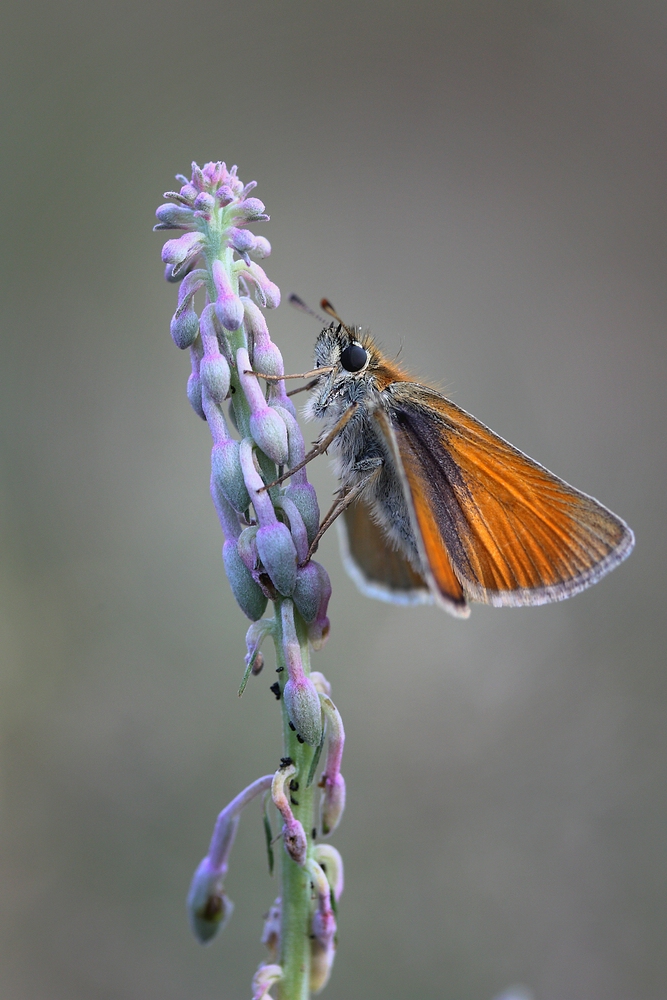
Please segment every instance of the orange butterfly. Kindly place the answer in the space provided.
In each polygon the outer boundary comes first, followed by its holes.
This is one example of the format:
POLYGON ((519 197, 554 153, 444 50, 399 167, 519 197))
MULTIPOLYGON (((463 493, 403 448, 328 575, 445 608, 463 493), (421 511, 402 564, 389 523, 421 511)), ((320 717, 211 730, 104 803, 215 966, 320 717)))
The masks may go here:
POLYGON ((310 551, 335 518, 344 512, 343 548, 347 568, 363 592, 402 604, 435 600, 458 617, 469 615, 468 599, 498 606, 536 605, 564 599, 595 583, 627 557, 634 546, 634 536, 626 523, 594 499, 566 484, 432 388, 420 384, 384 356, 367 334, 344 325, 326 299, 321 307, 337 321, 323 330, 315 346, 315 368, 307 414, 324 421, 325 434, 302 464, 332 446, 341 483, 338 499, 324 520, 310 551))

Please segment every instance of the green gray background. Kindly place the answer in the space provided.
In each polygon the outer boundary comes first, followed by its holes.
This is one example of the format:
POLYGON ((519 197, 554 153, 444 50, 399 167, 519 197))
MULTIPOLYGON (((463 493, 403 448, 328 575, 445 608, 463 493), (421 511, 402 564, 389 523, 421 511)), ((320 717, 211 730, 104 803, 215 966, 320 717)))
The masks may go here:
MULTIPOLYGON (((272 219, 260 231, 273 242, 269 277, 312 302, 327 294, 348 321, 368 324, 385 348, 524 450, 625 517, 637 534, 636 552, 613 576, 570 602, 520 611, 475 608, 466 623, 432 609, 396 609, 360 597, 341 569, 334 532, 320 550, 334 582, 331 640, 314 664, 328 675, 347 728, 348 809, 334 840, 348 866, 330 1000, 487 1000, 511 983, 525 983, 539 1000, 662 1000, 667 994, 665 554, 665 161, 666 7, 658 3, 527 2, 143 3, 24 0, 3 10, 0 68, 3 93, 1 609, 1 997, 11 1000, 226 1000, 249 996, 263 917, 277 890, 267 875, 257 807, 243 821, 227 883, 237 911, 221 939, 205 950, 192 941, 183 899, 220 807, 247 782, 275 767, 280 752, 278 710, 270 692, 273 661, 238 701, 246 624, 222 574, 219 531, 208 495, 208 434, 184 398, 188 363, 168 338, 176 290, 164 284, 152 214, 176 172, 215 158, 238 164, 244 182, 255 178, 272 219)), ((317 325, 285 306, 268 318, 290 371, 309 366, 317 325)), ((327 505, 335 483, 323 459, 311 473, 327 505)))

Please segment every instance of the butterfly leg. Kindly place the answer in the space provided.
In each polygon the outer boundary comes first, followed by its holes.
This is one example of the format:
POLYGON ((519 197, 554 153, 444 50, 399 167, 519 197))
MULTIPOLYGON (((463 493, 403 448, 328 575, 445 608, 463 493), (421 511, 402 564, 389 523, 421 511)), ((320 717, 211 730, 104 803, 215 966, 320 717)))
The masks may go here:
POLYGON ((316 550, 323 535, 346 508, 356 500, 361 494, 379 475, 384 464, 381 458, 364 462, 364 470, 371 469, 366 476, 337 498, 323 519, 310 546, 305 562, 308 562, 316 550))
POLYGON ((353 403, 346 411, 330 432, 318 442, 314 446, 306 455, 302 461, 272 482, 261 488, 260 492, 265 491, 283 482, 310 462, 314 458, 324 453, 336 437, 352 417, 358 408, 359 403, 353 403))

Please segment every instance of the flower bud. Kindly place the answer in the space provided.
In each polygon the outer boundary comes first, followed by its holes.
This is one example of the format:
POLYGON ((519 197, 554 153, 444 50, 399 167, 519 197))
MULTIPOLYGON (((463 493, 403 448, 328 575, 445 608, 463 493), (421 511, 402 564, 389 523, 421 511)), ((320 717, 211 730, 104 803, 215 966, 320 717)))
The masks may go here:
POLYGON ((205 418, 202 402, 202 386, 200 377, 198 372, 192 372, 188 379, 186 393, 189 401, 195 413, 203 419, 205 418))
POLYGON ((208 192, 202 192, 195 198, 194 207, 198 215, 210 221, 212 211, 215 207, 215 199, 208 192))
POLYGON ((185 206, 168 203, 160 206, 156 211, 156 216, 158 220, 158 224, 154 229, 191 229, 194 223, 193 212, 185 206))
POLYGON ((299 511, 306 528, 309 546, 311 544, 318 530, 320 521, 320 512, 314 487, 308 482, 289 484, 285 492, 285 497, 292 501, 299 511))
POLYGON ((216 199, 222 207, 225 207, 233 201, 235 197, 234 193, 228 184, 223 184, 218 190, 216 194, 216 199))
POLYGON ((298 568, 297 573, 296 584, 292 596, 295 605, 304 621, 309 624, 315 620, 321 601, 321 579, 317 564, 311 561, 305 565, 298 568))
POLYGON ((252 995, 251 1000, 273 1000, 268 992, 270 988, 282 979, 283 975, 282 967, 277 964, 273 963, 271 964, 261 964, 255 973, 252 980, 252 995))
POLYGON ((239 297, 234 290, 230 277, 222 261, 216 259, 212 265, 212 273, 217 295, 215 305, 217 317, 224 328, 230 331, 234 331, 240 327, 243 320, 243 305, 239 297))
POLYGON ((265 238, 261 236, 255 236, 255 247, 249 252, 254 258, 261 259, 268 257, 271 253, 271 246, 269 241, 265 238))
POLYGON ((251 412, 249 423, 250 433, 262 451, 271 459, 279 465, 285 464, 288 456, 287 433, 284 422, 277 412, 265 404, 264 410, 251 412))
POLYGON ((311 942, 311 955, 309 981, 309 989, 312 994, 319 994, 328 983, 331 973, 336 950, 334 939, 330 944, 323 946, 313 931, 313 938, 311 942))
POLYGON ((308 625, 308 638, 314 649, 318 650, 323 646, 328 637, 330 629, 330 623, 327 616, 328 604, 331 594, 331 586, 328 574, 324 568, 318 563, 313 564, 318 567, 318 572, 320 575, 320 594, 321 596, 320 603, 315 620, 308 625))
POLYGON ((285 849, 295 862, 301 866, 305 865, 307 854, 307 839, 302 824, 294 817, 288 796, 285 791, 286 783, 298 772, 295 766, 287 757, 273 777, 271 789, 272 800, 283 818, 284 823, 282 831, 285 849))
POLYGON ((193 303, 189 303, 188 307, 181 311, 177 311, 172 318, 170 326, 170 331, 172 339, 177 347, 182 350, 191 346, 194 342, 199 332, 199 318, 192 304, 193 303))
POLYGON ((237 212, 238 216, 243 218, 247 221, 264 221, 269 218, 265 214, 265 205, 259 198, 247 198, 238 205, 237 212))
POLYGON ((254 575, 260 560, 257 547, 256 540, 258 529, 256 525, 246 527, 242 530, 237 542, 238 552, 244 564, 250 572, 254 575))
POLYGON ((220 491, 235 510, 240 513, 245 512, 250 505, 250 498, 245 483, 239 456, 239 442, 230 438, 213 446, 211 457, 211 491, 215 498, 215 492, 220 491))
POLYGON ((258 661, 262 654, 258 652, 261 645, 266 636, 275 634, 275 619, 262 619, 252 623, 249 627, 246 634, 246 644, 247 652, 245 658, 246 667, 253 663, 253 674, 259 673, 262 669, 263 659, 259 665, 258 661))
POLYGON ((280 952, 281 929, 282 903, 281 897, 277 897, 265 918, 261 940, 261 943, 267 947, 272 957, 277 958, 280 952))
POLYGON ((256 537, 257 550, 263 565, 277 590, 284 596, 290 596, 295 588, 297 571, 296 560, 296 551, 292 537, 287 526, 276 520, 274 524, 259 527, 256 537))
POLYGON ((230 381, 230 371, 228 363, 222 354, 217 355, 205 354, 200 363, 200 376, 204 387, 213 401, 219 405, 223 403, 229 391, 230 381))
POLYGON ((282 833, 285 849, 294 862, 300 866, 304 866, 307 855, 307 839, 303 826, 300 821, 293 817, 284 823, 282 833))
POLYGON ((322 712, 319 697, 314 685, 306 675, 302 673, 300 677, 290 677, 286 683, 283 692, 283 700, 290 720, 294 726, 297 734, 307 743, 312 746, 318 746, 322 737, 322 712))
POLYGON ((275 409, 269 407, 264 397, 256 376, 252 374, 246 374, 251 368, 247 350, 239 347, 236 358, 239 379, 251 410, 249 425, 251 434, 255 442, 266 455, 278 464, 285 464, 288 457, 288 438, 285 423, 275 409))
POLYGON ((289 497, 282 494, 276 499, 276 506, 282 510, 287 518, 290 532, 294 541, 299 565, 305 563, 308 552, 308 544, 307 531, 299 510, 289 497))
POLYGON ((251 261, 245 270, 239 272, 247 279, 251 279, 255 286, 256 293, 259 293, 256 298, 261 306, 269 308, 276 308, 280 303, 281 296, 279 287, 269 280, 262 267, 254 261, 251 261))
POLYGON ((321 800, 321 825, 323 834, 327 836, 335 830, 339 823, 345 807, 346 793, 345 781, 341 774, 337 773, 331 779, 324 775, 324 788, 321 800))
POLYGON ((255 242, 255 238, 253 234, 247 230, 232 227, 227 231, 228 243, 234 250, 240 254, 246 254, 254 248, 255 242))
POLYGON ((203 236, 201 232, 186 232, 181 237, 167 241, 164 245, 162 251, 162 258, 163 262, 173 265, 176 269, 186 261, 199 254, 202 250, 203 236))
POLYGON ((226 540, 223 547, 223 559, 226 571, 234 596, 242 610, 250 620, 255 621, 261 618, 266 608, 267 598, 253 578, 250 572, 244 564, 238 552, 236 540, 226 540))
POLYGON ((340 899, 344 886, 344 871, 342 858, 338 850, 330 844, 316 844, 313 850, 313 858, 317 862, 324 872, 336 902, 340 899))
POLYGON ((187 899, 187 911, 192 931, 199 942, 203 944, 208 943, 227 923, 233 911, 233 904, 224 892, 223 885, 224 872, 212 868, 208 856, 199 865, 193 877, 187 899))
POLYGON ((265 318, 255 303, 249 297, 242 297, 245 314, 245 326, 253 347, 253 369, 262 374, 275 376, 284 374, 284 366, 280 351, 271 341, 265 318))

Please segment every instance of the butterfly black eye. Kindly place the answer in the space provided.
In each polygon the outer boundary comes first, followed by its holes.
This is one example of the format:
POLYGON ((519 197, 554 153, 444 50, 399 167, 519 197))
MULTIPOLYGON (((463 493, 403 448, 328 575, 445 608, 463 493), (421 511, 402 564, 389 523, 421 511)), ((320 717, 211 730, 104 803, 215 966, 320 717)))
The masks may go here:
POLYGON ((342 367, 349 372, 359 372, 366 364, 368 356, 366 351, 359 343, 352 343, 342 351, 340 359, 342 367))

